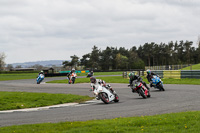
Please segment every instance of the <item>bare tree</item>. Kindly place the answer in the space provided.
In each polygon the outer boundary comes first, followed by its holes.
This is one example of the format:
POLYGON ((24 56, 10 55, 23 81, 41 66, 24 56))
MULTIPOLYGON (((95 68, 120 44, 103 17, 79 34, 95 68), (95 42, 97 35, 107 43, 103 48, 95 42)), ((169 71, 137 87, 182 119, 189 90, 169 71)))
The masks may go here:
POLYGON ((39 71, 43 69, 45 67, 39 64, 36 64, 30 67, 35 68, 36 68, 37 71, 39 71))
POLYGON ((0 71, 4 70, 5 65, 5 61, 4 61, 6 57, 4 53, 0 53, 0 71))
POLYGON ((16 68, 22 68, 22 66, 21 65, 17 65, 17 66, 14 67, 16 68))
POLYGON ((13 65, 12 64, 8 64, 7 66, 7 70, 9 70, 9 71, 13 69, 13 65))

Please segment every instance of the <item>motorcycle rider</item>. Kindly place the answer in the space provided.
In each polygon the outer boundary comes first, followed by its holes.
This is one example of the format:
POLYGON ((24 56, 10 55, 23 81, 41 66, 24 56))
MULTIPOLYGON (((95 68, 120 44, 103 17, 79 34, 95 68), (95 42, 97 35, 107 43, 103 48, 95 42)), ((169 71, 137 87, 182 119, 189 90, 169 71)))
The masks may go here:
POLYGON ((92 70, 88 73, 87 77, 91 77, 95 75, 94 74, 92 70))
POLYGON ((93 71, 90 71, 90 75, 93 76, 94 75, 93 71))
POLYGON ((68 79, 70 79, 71 74, 75 72, 75 69, 73 67, 72 69, 67 75, 68 79))
POLYGON ((152 70, 148 69, 145 71, 147 72, 147 76, 146 77, 149 83, 150 83, 150 87, 154 86, 151 84, 153 84, 152 79, 153 75, 157 75, 156 76, 158 75, 152 72, 150 71, 152 70))
POLYGON ((91 78, 90 76, 91 87, 96 88, 98 88, 99 85, 101 85, 106 88, 110 90, 111 92, 111 93, 115 94, 116 93, 110 85, 106 85, 106 82, 105 81, 100 79, 96 79, 96 78, 92 76, 91 78))
MULTIPOLYGON (((142 78, 139 76, 134 74, 134 72, 130 72, 132 73, 129 73, 129 86, 131 86, 133 81, 136 80, 140 82, 149 90, 151 89, 146 85, 146 84, 143 80, 142 82, 142 78)), ((135 92, 133 88, 132 92, 135 92)))
POLYGON ((37 80, 36 78, 37 84, 41 84, 39 83, 43 81, 41 80, 43 80, 45 76, 43 71, 41 70, 38 74, 37 78, 36 76, 37 80), (39 82, 39 80, 40 80, 40 81, 39 82))
POLYGON ((38 74, 38 76, 41 74, 45 75, 43 74, 45 73, 41 70, 38 74))

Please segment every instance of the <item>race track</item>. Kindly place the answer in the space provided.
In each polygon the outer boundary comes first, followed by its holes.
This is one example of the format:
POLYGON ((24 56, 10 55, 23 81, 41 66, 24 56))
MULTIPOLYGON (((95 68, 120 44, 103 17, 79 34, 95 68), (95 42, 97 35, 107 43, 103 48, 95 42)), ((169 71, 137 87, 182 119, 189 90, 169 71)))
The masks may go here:
MULTIPOLYGON (((119 103, 115 103, 105 104, 103 102, 95 100, 85 103, 81 104, 55 108, 45 109, 34 111, 24 111, 4 112, 0 111, 0 127, 5 126, 26 124, 45 123, 49 122, 74 121, 81 121, 99 119, 106 119, 120 117, 126 117, 146 115, 151 115, 168 113, 175 112, 187 111, 196 110, 200 110, 200 100, 199 96, 200 92, 200 85, 175 85, 163 84, 166 91, 162 92, 152 88, 151 91, 151 98, 146 99, 142 99, 138 94, 130 92, 132 91, 127 86, 127 84, 121 84, 111 83, 111 85, 116 91, 120 98, 119 103)), ((47 84, 43 83, 39 85, 36 84, 35 80, 31 79, 26 80, 6 81, 0 81, 0 91, 18 91, 35 92, 58 93, 74 94, 83 95, 87 95, 93 97, 93 95, 90 91, 90 85, 89 83, 69 85, 70 84, 47 84)), ((45 81, 48 81, 58 79, 64 79, 62 78, 46 78, 45 81)))

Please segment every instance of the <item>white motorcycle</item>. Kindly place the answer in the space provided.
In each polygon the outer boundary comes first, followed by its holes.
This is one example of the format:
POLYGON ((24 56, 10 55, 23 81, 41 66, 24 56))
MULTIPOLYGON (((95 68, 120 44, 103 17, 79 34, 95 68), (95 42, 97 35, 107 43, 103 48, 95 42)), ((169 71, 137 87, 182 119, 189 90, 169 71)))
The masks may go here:
POLYGON ((77 77, 76 73, 72 73, 68 79, 69 80, 68 83, 70 84, 74 84, 75 82, 75 80, 77 77))
POLYGON ((99 100, 101 99, 105 104, 109 104, 107 103, 114 101, 114 102, 118 102, 119 101, 119 97, 116 93, 115 91, 113 94, 109 88, 109 86, 107 86, 107 88, 101 85, 98 85, 98 87, 95 87, 95 86, 91 84, 92 90, 93 91, 95 96, 96 96, 96 99, 99 100))

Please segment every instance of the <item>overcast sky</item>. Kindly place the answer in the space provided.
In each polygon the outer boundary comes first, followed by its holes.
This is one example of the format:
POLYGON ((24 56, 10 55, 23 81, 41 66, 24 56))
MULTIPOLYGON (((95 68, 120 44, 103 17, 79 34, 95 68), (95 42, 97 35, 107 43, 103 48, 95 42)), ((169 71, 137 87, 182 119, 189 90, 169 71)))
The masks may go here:
POLYGON ((81 58, 83 55, 91 52, 94 45, 104 50, 107 46, 118 47, 124 47, 128 49, 134 46, 142 45, 147 42, 152 42, 159 43, 164 42, 186 40, 193 41, 195 47, 199 34, 200 36, 200 0, 0 0, 0 53, 4 52, 6 56, 5 62, 8 64, 11 63, 19 63, 32 61, 55 60, 69 60, 71 55, 76 55, 81 58))

